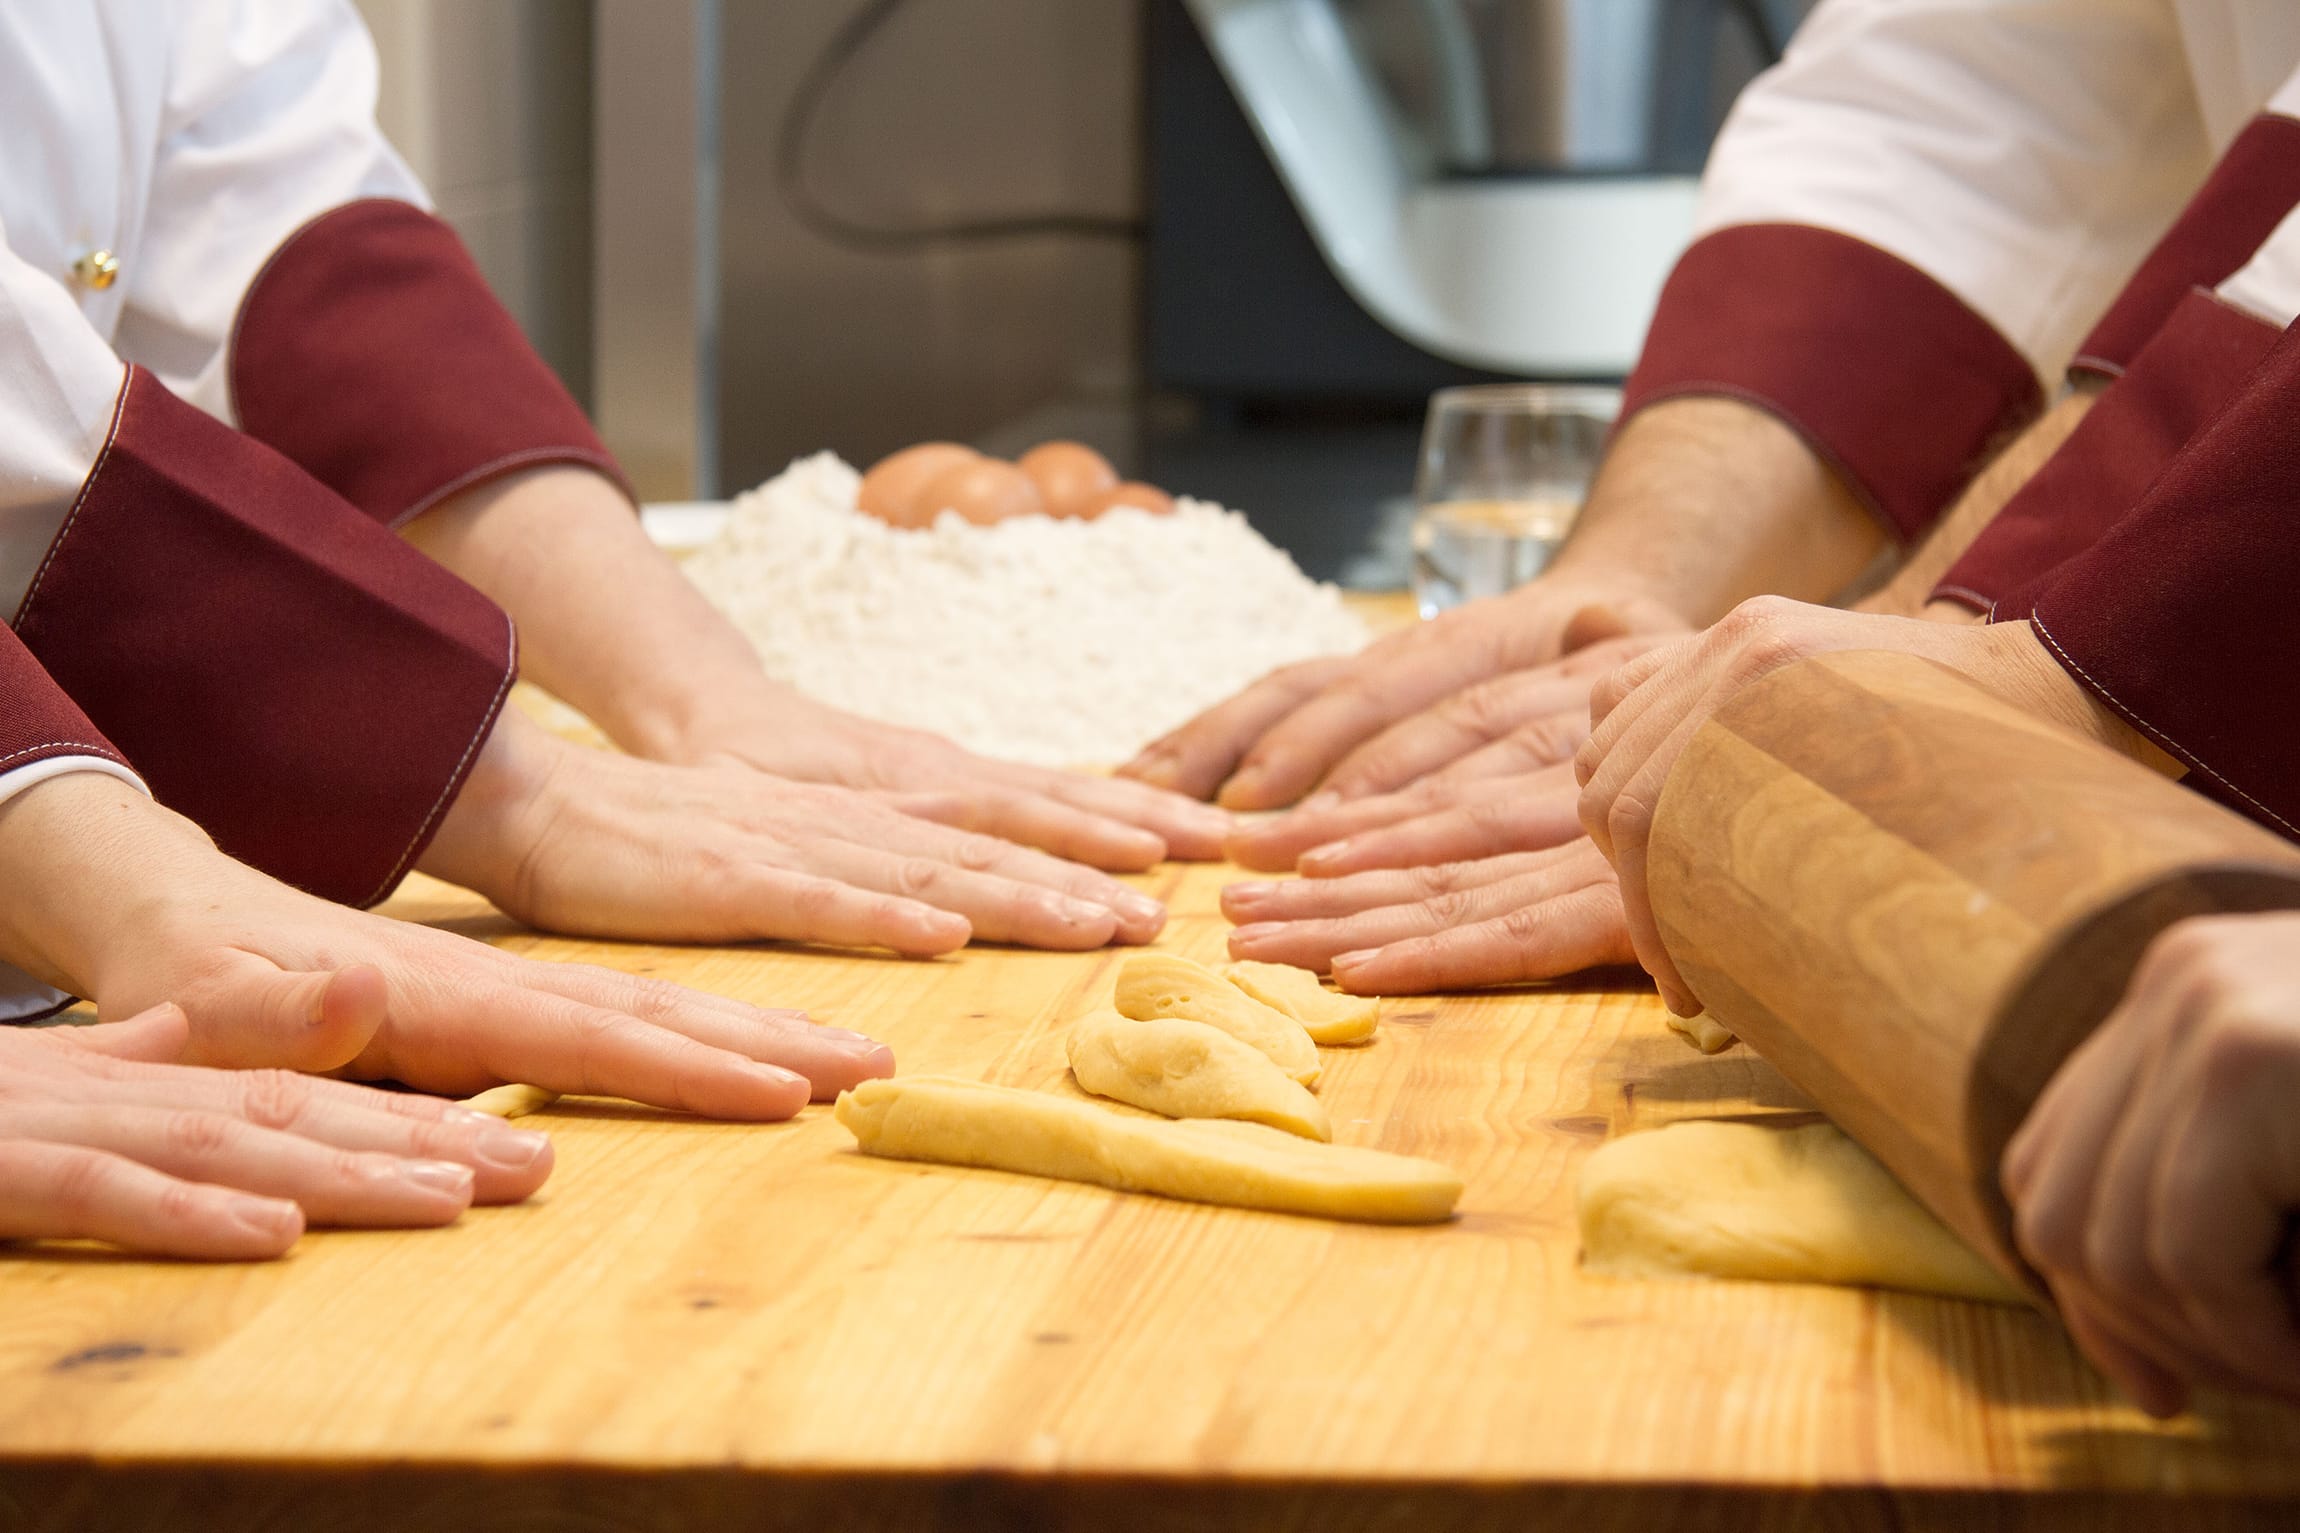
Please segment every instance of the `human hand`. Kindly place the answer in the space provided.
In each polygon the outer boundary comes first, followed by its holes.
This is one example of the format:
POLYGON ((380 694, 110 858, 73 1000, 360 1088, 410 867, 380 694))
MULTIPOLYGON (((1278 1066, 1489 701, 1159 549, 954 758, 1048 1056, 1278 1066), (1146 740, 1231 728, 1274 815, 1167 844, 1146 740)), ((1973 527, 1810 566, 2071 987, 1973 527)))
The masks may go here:
MULTIPOLYGON (((191 1046, 187 1018, 174 1006, 160 1006, 123 1021, 88 1027, 0 1028, 0 1239, 96 1239, 143 1255, 248 1261, 279 1256, 295 1244, 308 1222, 342 1226, 418 1228, 452 1224, 472 1202, 517 1203, 539 1188, 553 1167, 550 1140, 434 1099, 277 1072, 229 1072, 174 1063, 191 1046)), ((355 971, 343 977, 355 990, 368 983, 355 971)))
POLYGON ((2166 930, 2147 950, 2118 1008, 2058 1071, 2009 1145, 2000 1169, 2022 1251, 2052 1288, 2069 1329, 2084 1351, 2148 1412, 2161 1417, 2179 1412, 2195 1386, 2213 1386, 2300 1401, 2300 1291, 2295 1288, 2293 1222, 2300 1195, 2300 944, 2300 916, 2277 915, 2190 919, 2166 930))
POLYGON ((692 765, 739 765, 787 779, 871 791, 904 813, 984 836, 994 836, 1101 870, 1143 871, 1165 859, 1216 860, 1233 825, 1229 814, 1184 796, 1138 782, 1008 762, 977 755, 940 736, 857 717, 778 690, 771 703, 724 709, 682 737, 678 759, 692 765))
POLYGON ((1231 859, 1246 868, 1269 871, 1299 870, 1305 877, 1324 878, 1373 869, 1470 861, 1511 852, 1540 850, 1583 837, 1578 817, 1578 788, 1568 761, 1517 775, 1459 779, 1442 774, 1425 779, 1405 791, 1340 802, 1314 800, 1290 812, 1239 831, 1229 843, 1231 859))
POLYGON ((105 774, 73 773, 31 787, 0 808, 0 956, 64 991, 93 998, 107 1018, 174 1001, 189 1017, 182 1064, 334 1071, 456 1096, 515 1081, 570 1094, 602 1094, 729 1119, 777 1119, 894 1067, 886 1048, 846 1031, 811 1026, 797 1013, 769 1011, 617 971, 528 961, 453 934, 344 908, 295 890, 225 857, 191 824, 105 774))
POLYGON ((1550 979, 1591 967, 1633 961, 1611 867, 1585 838, 1550 849, 1453 864, 1367 872, 1340 877, 1233 884, 1222 893, 1223 911, 1238 927, 1230 935, 1230 957, 1283 963, 1331 973, 1343 990, 1359 994, 1413 994, 1550 979))
POLYGON ((854 789, 787 781, 741 765, 671 766, 566 744, 508 713, 499 722, 420 866, 485 894, 510 915, 546 930, 646 940, 695 941, 793 940, 848 946, 884 946, 912 956, 949 952, 973 938, 1071 950, 1151 940, 1163 926, 1164 910, 1156 901, 1097 871, 995 838, 939 825, 854 789))
MULTIPOLYGON (((1359 655, 1283 668, 1153 744, 1122 770, 1125 775, 1240 810, 1276 808, 1295 802, 1321 783, 1349 794, 1383 791, 1541 718, 1579 710, 1565 682, 1573 670, 1500 681, 1611 639, 1685 632, 1685 620, 1658 602, 1623 589, 1551 576, 1502 597, 1473 602, 1379 640, 1359 655), (1486 681, 1494 687, 1434 718, 1416 719, 1454 695, 1486 681)), ((1621 657, 1610 654, 1588 657, 1587 671, 1606 669, 1621 657)))
POLYGON ((1818 654, 1854 650, 1893 650, 1929 657, 1960 672, 1993 694, 2029 712, 2137 754, 2140 739, 2057 664, 2027 624, 1945 624, 1811 606, 1771 596, 1746 601, 1704 633, 1640 655, 1598 683, 1592 695, 1593 732, 1576 756, 1581 821, 1617 870, 1629 932, 1639 960, 1657 981, 1665 1001, 1679 1016, 1696 1016, 1702 1008, 1661 944, 1647 889, 1646 850, 1662 785, 1697 728, 1741 690, 1781 668, 1818 654))

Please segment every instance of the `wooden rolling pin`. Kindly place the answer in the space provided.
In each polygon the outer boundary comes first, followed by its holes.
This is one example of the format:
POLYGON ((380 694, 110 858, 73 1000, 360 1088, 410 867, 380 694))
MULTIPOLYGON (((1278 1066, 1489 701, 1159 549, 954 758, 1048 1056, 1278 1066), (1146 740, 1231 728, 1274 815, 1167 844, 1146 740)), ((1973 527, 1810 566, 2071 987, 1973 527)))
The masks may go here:
POLYGON ((1650 847, 1650 889, 1664 943, 1703 1005, 1885 1163, 1932 1210, 2015 1281, 2042 1297, 2042 1286, 2017 1252, 1997 1172, 2004 1148, 2054 1071, 2111 1010, 2150 939, 2188 915, 2300 908, 2300 851, 2122 756, 2016 712, 1935 663, 1894 653, 1847 653, 1804 660, 1745 690, 1698 731, 1663 787, 1650 847))

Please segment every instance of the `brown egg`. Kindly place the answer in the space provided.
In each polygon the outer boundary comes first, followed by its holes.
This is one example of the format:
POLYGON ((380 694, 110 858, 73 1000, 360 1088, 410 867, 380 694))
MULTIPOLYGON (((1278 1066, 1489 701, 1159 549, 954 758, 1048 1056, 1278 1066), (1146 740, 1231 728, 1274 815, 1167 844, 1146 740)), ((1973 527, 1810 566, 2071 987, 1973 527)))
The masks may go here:
POLYGON ((1142 482, 1129 481, 1120 484, 1096 499, 1084 515, 1095 517, 1119 506, 1128 506, 1154 514, 1171 514, 1175 504, 1173 497, 1154 486, 1142 482))
POLYGON ((1043 514, 1044 503, 1032 479, 1016 465, 998 459, 978 458, 971 462, 951 466, 927 482, 910 505, 911 525, 929 526, 944 509, 954 510, 968 522, 986 525, 1021 515, 1043 514))
POLYGON ((1033 479, 1050 515, 1060 518, 1088 516, 1091 508, 1120 481, 1112 465, 1092 448, 1070 441, 1051 441, 1032 449, 1019 459, 1019 467, 1033 479))
POLYGON ((864 475, 858 494, 858 508, 899 528, 923 525, 925 521, 913 518, 911 509, 928 483, 953 468, 979 461, 982 456, 964 445, 934 441, 905 448, 881 460, 864 475))

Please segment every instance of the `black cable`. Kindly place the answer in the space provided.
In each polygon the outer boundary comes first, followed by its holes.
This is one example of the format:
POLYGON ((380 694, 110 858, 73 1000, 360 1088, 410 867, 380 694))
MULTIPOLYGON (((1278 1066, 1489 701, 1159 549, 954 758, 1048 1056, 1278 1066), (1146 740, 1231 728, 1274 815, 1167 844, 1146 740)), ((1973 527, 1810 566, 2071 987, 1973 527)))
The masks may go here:
POLYGON ((778 190, 787 209, 807 229, 831 243, 874 253, 905 252, 950 245, 1055 237, 1138 241, 1147 228, 1139 221, 1095 215, 1054 212, 998 215, 934 225, 894 228, 856 222, 831 209, 814 194, 806 175, 806 152, 819 116, 844 73, 909 0, 866 0, 843 23, 803 77, 780 124, 776 153, 778 190))

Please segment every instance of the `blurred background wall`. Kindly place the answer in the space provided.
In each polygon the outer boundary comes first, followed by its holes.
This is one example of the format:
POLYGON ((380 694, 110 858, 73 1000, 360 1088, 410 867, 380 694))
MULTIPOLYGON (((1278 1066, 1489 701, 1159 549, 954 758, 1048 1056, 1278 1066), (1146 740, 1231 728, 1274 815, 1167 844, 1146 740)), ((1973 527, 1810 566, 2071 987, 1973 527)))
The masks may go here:
POLYGON ((578 397, 589 400, 592 374, 592 51, 591 0, 357 0, 382 56, 379 114, 386 132, 430 188, 443 215, 457 228, 496 290, 578 397))
MULTIPOLYGON (((797 454, 830 447, 862 460, 921 436, 974 437, 1048 399, 1121 396, 1135 371, 1138 255, 1114 240, 962 243, 893 252, 849 247, 806 228, 767 187, 727 199, 721 319, 746 337, 723 376, 723 486, 754 484, 797 454)), ((832 212, 867 225, 913 226, 999 211, 1057 209, 1128 219, 1139 214, 1139 0, 939 0, 909 7, 841 72, 810 137, 809 177, 832 212)), ((382 122, 546 357, 587 404, 593 400, 594 39, 657 10, 662 0, 357 0, 382 53, 382 122)), ((726 0, 723 131, 744 175, 764 175, 799 79, 865 0, 726 0)))

